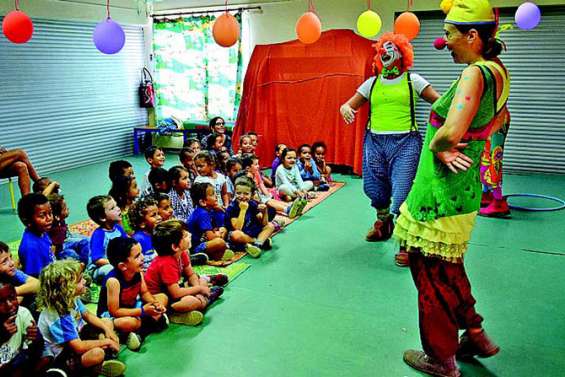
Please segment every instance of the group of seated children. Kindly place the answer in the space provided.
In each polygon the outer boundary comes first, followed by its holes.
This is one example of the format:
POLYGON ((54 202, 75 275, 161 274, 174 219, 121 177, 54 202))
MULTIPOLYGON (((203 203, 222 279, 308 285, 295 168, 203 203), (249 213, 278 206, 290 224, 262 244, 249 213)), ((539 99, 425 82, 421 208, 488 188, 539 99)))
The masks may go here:
POLYGON ((220 133, 207 136, 205 151, 198 140, 189 140, 178 156, 181 164, 164 169, 165 153, 160 147, 149 147, 144 154, 150 167, 139 189, 131 163, 121 160, 110 163, 109 176, 112 183, 109 194, 93 196, 86 205, 88 215, 98 226, 90 237, 71 234, 65 221, 70 211, 56 181, 43 178, 34 185, 34 192, 23 196, 18 203, 18 215, 25 228, 18 251, 18 264, 13 260, 8 245, 0 241, 0 376, 73 376, 87 373, 117 376, 124 374, 125 365, 116 358, 122 341, 131 350, 138 350, 148 334, 165 330, 170 322, 194 326, 203 321, 205 311, 221 296, 229 278, 223 274, 200 276, 191 267, 214 261, 231 261, 236 252, 245 252, 254 258, 272 247, 272 235, 284 225, 277 214, 291 218, 300 216, 313 191, 328 191, 331 171, 324 158, 325 144, 301 145, 297 151, 282 144, 277 144, 271 177, 264 176, 255 153, 258 135, 248 134, 240 137, 238 154, 231 155, 231 146, 225 147, 227 135, 220 133), (80 298, 89 299, 87 286, 101 285, 96 314, 88 311, 80 298))

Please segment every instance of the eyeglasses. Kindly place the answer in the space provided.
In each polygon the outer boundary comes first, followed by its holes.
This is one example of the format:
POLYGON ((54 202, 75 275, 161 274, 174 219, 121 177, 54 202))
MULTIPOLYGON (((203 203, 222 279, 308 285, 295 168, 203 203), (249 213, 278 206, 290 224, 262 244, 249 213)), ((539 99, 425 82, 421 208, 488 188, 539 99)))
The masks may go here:
POLYGON ((216 122, 215 125, 225 125, 225 123, 223 122, 216 122))

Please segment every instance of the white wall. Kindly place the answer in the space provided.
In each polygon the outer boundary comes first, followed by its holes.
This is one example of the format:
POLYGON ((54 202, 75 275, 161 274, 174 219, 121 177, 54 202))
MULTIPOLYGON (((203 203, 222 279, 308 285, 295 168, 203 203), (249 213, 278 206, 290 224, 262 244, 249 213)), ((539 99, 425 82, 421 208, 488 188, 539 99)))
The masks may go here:
MULTIPOLYGON (((262 13, 251 12, 250 16, 253 44, 267 44, 284 42, 290 40, 296 39, 295 28, 296 21, 303 13, 307 11, 307 1, 303 0, 293 0, 285 2, 261 5, 262 13)), ((336 29, 351 29, 355 28, 357 16, 365 10, 367 4, 366 0, 315 0, 314 3, 316 10, 321 20, 323 30, 336 29)))
MULTIPOLYGON (((250 13, 253 44, 265 44, 278 43, 290 40, 296 39, 295 30, 295 24, 297 20, 307 9, 307 0, 292 0, 273 4, 262 4, 263 13, 250 13)), ((359 15, 367 9, 367 0, 314 0, 315 7, 322 23, 322 30, 345 28, 356 30, 356 22, 359 15)), ((381 15, 383 23, 382 32, 392 31, 395 12, 401 12, 406 10, 406 0, 388 0, 386 1, 373 1, 372 9, 381 15)), ((419 0, 414 2, 413 11, 422 11, 439 10, 440 0, 419 0)), ((496 7, 517 7, 526 0, 492 0, 491 4, 496 7)), ((539 6, 548 5, 565 5, 565 0, 535 0, 539 6)))
MULTIPOLYGON (((104 0, 21 0, 19 9, 25 12, 31 17, 43 18, 48 19, 82 21, 102 21, 106 16, 106 8, 104 0)), ((110 11, 112 19, 119 23, 127 24, 142 25, 148 23, 144 13, 138 14, 136 0, 111 0, 110 5, 110 11)), ((14 0, 0 0, 0 15, 4 16, 5 14, 14 9, 14 0)))

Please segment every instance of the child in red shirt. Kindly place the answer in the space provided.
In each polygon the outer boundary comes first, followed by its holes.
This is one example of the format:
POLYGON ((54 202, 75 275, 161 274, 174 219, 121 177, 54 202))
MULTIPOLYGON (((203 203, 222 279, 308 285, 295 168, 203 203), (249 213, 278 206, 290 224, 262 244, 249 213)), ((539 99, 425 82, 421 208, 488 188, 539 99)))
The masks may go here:
MULTIPOLYGON (((178 220, 169 220, 161 223, 156 226, 153 233, 153 245, 157 254, 147 271, 145 278, 149 292, 154 295, 164 292, 169 298, 169 307, 172 313, 169 317, 171 322, 195 326, 202 322, 204 310, 220 297, 223 292, 223 288, 216 286, 209 287, 207 279, 201 278, 193 271, 188 253, 191 245, 191 236, 183 222, 178 220)), ((211 284, 216 284, 212 279, 211 284)))

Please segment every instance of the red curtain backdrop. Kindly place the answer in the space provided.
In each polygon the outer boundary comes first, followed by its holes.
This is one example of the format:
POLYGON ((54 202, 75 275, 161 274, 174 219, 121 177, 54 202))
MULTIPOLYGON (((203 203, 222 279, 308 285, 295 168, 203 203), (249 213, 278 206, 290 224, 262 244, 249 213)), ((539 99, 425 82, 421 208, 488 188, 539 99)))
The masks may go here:
POLYGON ((330 163, 350 166, 356 174, 361 174, 363 137, 368 113, 367 104, 358 111, 355 124, 346 125, 339 112, 340 106, 351 97, 362 82, 372 75, 372 60, 374 53, 372 42, 356 35, 350 30, 330 30, 322 33, 321 39, 312 45, 305 45, 296 40, 279 44, 255 46, 245 77, 242 99, 233 138, 234 150, 238 149, 239 136, 250 131, 256 132, 259 136, 259 146, 257 152, 262 166, 270 166, 274 156, 274 148, 277 143, 282 143, 295 148, 304 143, 310 144, 320 139, 327 144, 326 160, 330 163))

